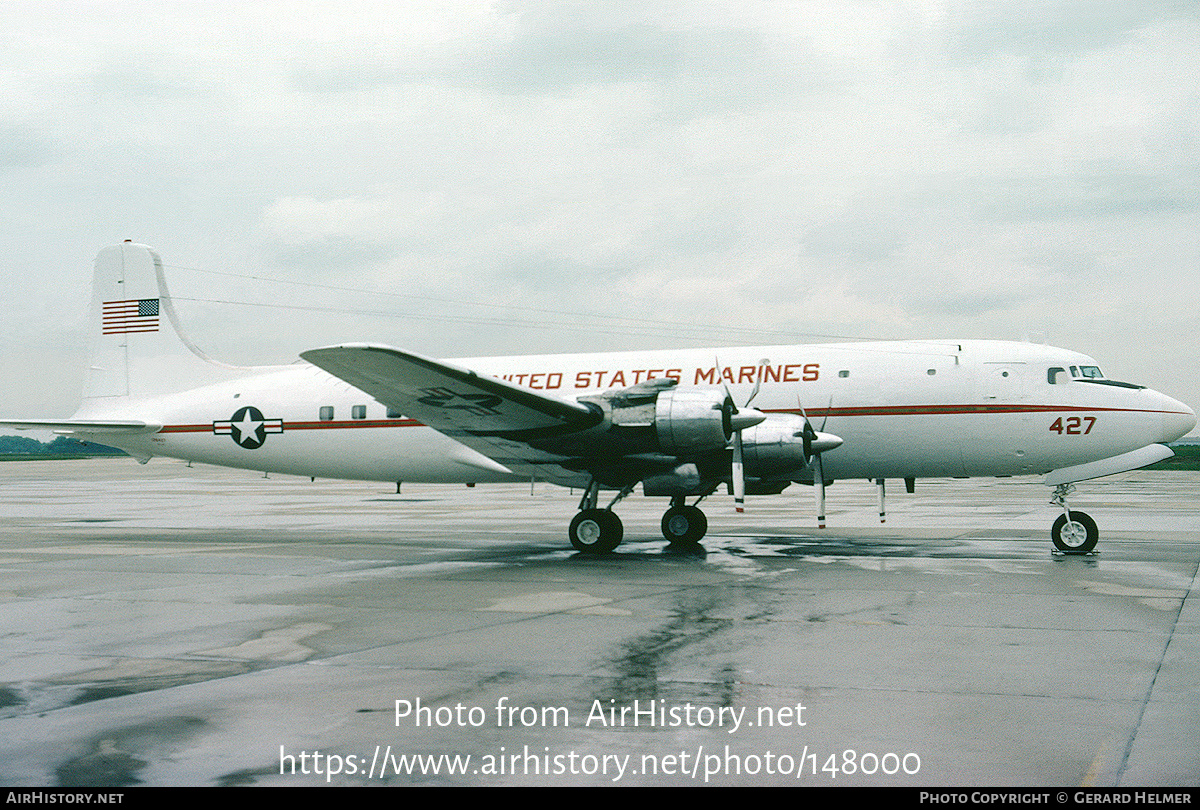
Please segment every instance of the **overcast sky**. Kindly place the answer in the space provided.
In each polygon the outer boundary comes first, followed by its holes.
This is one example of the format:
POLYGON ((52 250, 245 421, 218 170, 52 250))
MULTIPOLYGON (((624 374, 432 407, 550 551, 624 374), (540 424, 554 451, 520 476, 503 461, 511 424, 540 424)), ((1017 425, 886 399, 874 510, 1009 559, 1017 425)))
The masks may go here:
POLYGON ((1028 338, 1092 354, 1111 377, 1148 384, 1197 407, 1200 402, 1200 7, 1194 0, 779 2, 494 2, 274 3, 0 2, 0 261, 8 287, 0 313, 0 409, 6 417, 67 416, 80 389, 92 260, 101 247, 129 238, 157 248, 192 338, 212 355, 237 364, 289 362, 303 349, 350 340, 379 341, 437 356, 820 341, 835 338, 1028 338))

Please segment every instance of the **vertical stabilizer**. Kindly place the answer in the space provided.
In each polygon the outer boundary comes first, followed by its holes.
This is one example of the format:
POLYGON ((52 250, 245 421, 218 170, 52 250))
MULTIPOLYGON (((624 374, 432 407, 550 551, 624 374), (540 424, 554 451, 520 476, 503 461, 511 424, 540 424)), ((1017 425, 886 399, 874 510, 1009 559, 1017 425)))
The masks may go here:
POLYGON ((212 361, 190 342, 181 328, 167 288, 160 259, 154 251, 145 245, 126 243, 101 250, 96 259, 89 329, 90 353, 83 393, 85 401, 109 398, 142 397, 169 393, 226 378, 235 368, 212 361))

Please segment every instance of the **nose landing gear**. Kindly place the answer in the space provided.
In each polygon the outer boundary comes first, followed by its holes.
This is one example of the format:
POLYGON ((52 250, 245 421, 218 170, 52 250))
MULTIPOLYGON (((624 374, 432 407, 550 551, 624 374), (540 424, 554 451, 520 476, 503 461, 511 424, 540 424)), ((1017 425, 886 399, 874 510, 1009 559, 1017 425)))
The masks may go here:
POLYGON ((1086 554, 1092 552, 1098 542, 1098 529, 1094 520, 1086 513, 1071 510, 1067 503, 1067 496, 1074 492, 1076 486, 1070 483, 1057 485, 1051 500, 1052 504, 1062 507, 1064 512, 1053 524, 1051 535, 1056 551, 1063 554, 1086 554))

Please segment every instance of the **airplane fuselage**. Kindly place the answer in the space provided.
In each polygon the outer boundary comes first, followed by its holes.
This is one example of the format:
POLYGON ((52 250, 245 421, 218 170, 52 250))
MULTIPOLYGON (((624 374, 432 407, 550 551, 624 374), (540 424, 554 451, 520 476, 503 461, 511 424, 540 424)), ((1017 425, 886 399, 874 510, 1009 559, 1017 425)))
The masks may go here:
MULTIPOLYGON (((826 479, 1032 475, 1108 457, 1176 437, 1191 427, 1191 412, 1159 392, 1082 375, 1077 369, 1095 369, 1096 362, 1082 353, 1025 343, 971 340, 833 344, 460 359, 452 362, 550 396, 571 400, 660 378, 675 379, 680 387, 726 388, 739 405, 761 384, 752 406, 767 414, 805 414, 817 426, 844 439, 843 446, 824 455, 826 479)), ((180 393, 144 399, 92 400, 90 416, 143 418, 163 425, 158 433, 121 437, 116 443, 137 457, 164 456, 234 467, 307 476, 387 481, 466 483, 529 479, 415 420, 393 413, 361 391, 309 364, 239 370, 227 380, 180 393)), ((588 476, 557 470, 544 477, 561 484, 586 487, 588 476)))

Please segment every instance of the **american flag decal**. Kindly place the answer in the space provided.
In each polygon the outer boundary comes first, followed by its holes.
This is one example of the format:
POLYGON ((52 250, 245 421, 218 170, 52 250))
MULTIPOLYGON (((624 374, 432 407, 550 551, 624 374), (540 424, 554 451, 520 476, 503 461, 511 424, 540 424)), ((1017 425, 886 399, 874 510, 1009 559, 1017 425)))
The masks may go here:
POLYGON ((108 334, 147 332, 156 332, 159 328, 159 299, 129 300, 102 302, 102 334, 108 334))

